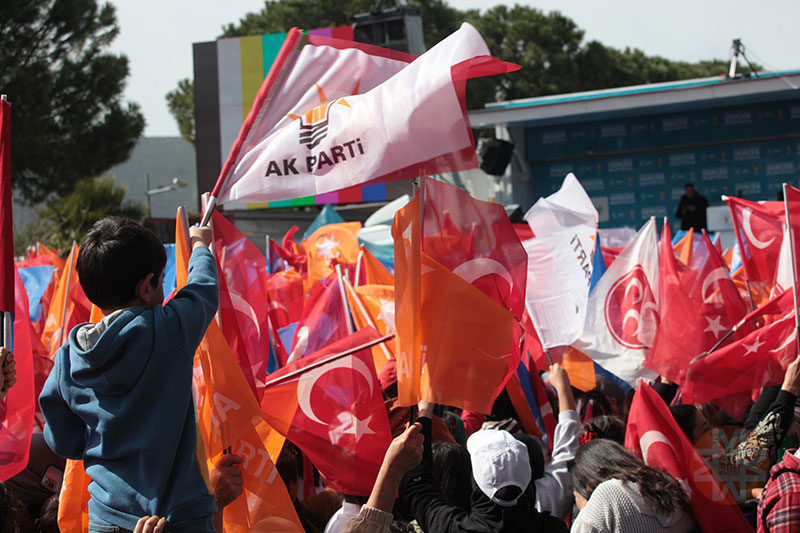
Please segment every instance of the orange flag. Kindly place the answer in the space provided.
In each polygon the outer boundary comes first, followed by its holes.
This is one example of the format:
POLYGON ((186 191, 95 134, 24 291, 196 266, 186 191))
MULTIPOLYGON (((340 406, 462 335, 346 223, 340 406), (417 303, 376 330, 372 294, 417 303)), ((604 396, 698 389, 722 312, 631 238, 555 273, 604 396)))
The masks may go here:
POLYGON ((571 385, 584 392, 592 390, 596 387, 596 375, 594 365, 592 360, 582 352, 573 347, 567 347, 563 354, 562 365, 568 374, 571 385))
POLYGON ((394 277, 378 259, 367 249, 361 245, 361 252, 362 267, 364 274, 362 279, 365 279, 364 285, 394 285, 394 277))
MULTIPOLYGON (((285 439, 267 424, 257 402, 216 321, 212 321, 197 351, 195 359, 195 386, 198 415, 198 453, 204 447, 203 464, 212 465, 215 458, 229 451, 242 457, 243 483, 243 495, 225 508, 223 515, 224 531, 232 533, 287 531, 303 531, 285 486, 276 469, 272 458, 277 457, 285 439)), ((190 249, 185 227, 179 219, 176 225, 176 277, 178 290, 186 284, 190 249)))
POLYGON ((688 266, 691 261, 694 247, 694 229, 690 228, 688 231, 673 247, 674 252, 678 260, 685 265, 688 266))
POLYGON ((91 305, 81 288, 76 268, 76 262, 79 251, 79 247, 74 242, 52 297, 41 339, 44 346, 48 348, 50 357, 53 358, 58 349, 67 339, 70 329, 80 323, 88 320, 91 305))
POLYGON ((489 414, 494 400, 517 367, 511 356, 514 315, 482 291, 469 283, 420 250, 419 195, 396 214, 392 229, 395 245, 395 287, 397 336, 398 388, 400 405, 412 405, 424 400, 489 414))
POLYGON ((67 459, 59 498, 58 515, 58 524, 60 533, 82 533, 88 530, 88 505, 89 499, 88 486, 91 479, 85 472, 82 459, 77 461, 67 459))
MULTIPOLYGON (((348 301, 357 331, 370 326, 375 329, 382 335, 396 334, 394 289, 393 285, 365 285, 353 288, 349 281, 345 280, 348 301)), ((372 353, 376 371, 379 375, 385 363, 395 355, 395 341, 372 346, 372 353)))
POLYGON ((308 278, 306 282, 305 292, 308 293, 314 283, 326 277, 333 271, 332 262, 345 263, 355 263, 358 257, 359 250, 358 239, 358 232, 361 227, 361 222, 350 222, 346 223, 329 224, 319 228, 302 243, 306 252, 308 268, 308 278))

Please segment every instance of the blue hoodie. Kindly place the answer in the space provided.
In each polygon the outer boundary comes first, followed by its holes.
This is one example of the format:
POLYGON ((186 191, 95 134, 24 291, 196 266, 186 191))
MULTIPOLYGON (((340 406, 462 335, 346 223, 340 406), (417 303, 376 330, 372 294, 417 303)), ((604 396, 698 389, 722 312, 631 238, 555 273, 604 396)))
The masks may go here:
POLYGON ((172 523, 209 516, 216 511, 214 499, 202 475, 195 454, 197 437, 192 387, 193 355, 217 309, 219 294, 215 260, 207 248, 199 247, 191 254, 187 284, 166 306, 125 308, 105 317, 102 323, 76 326, 70 333, 69 342, 60 348, 39 400, 46 422, 44 437, 54 452, 70 459, 83 459, 87 474, 91 477, 89 515, 133 531, 139 518, 148 515, 162 516, 172 523))

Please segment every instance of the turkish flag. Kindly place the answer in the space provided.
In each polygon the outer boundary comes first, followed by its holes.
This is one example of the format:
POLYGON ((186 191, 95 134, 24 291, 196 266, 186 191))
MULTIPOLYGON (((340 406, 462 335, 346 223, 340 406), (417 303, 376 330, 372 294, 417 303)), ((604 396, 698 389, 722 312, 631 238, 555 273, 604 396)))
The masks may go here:
POLYGON ((343 493, 366 496, 370 494, 385 453, 391 440, 391 431, 370 350, 361 350, 343 357, 339 354, 379 338, 380 334, 372 328, 365 328, 356 333, 328 346, 323 350, 289 364, 270 375, 261 402, 261 406, 268 423, 302 450, 310 459, 325 479, 327 485, 343 493))
POLYGON ((685 403, 700 404, 739 392, 749 392, 767 385, 781 384, 786 367, 797 355, 797 334, 793 312, 789 312, 778 320, 754 331, 745 337, 691 363, 686 375, 683 393, 685 403))
POLYGON ((253 393, 260 399, 260 386, 265 381, 270 342, 268 324, 268 294, 266 284, 266 259, 249 239, 240 232, 217 210, 212 215, 214 234, 214 251, 217 261, 217 270, 220 287, 220 304, 218 312, 222 331, 253 393))
POLYGON ((293 268, 269 275, 266 281, 269 305, 269 314, 272 326, 276 329, 280 329, 300 320, 303 310, 304 303, 303 278, 293 268))
POLYGON ((525 292, 524 277, 520 280, 515 272, 526 273, 526 257, 513 229, 509 228, 516 243, 516 250, 509 242, 507 251, 498 236, 499 216, 495 227, 486 227, 477 209, 469 231, 455 231, 462 219, 452 216, 449 223, 443 213, 445 205, 468 206, 476 202, 458 189, 429 179, 425 181, 425 239, 420 234, 420 194, 395 215, 392 231, 395 242, 395 282, 399 403, 403 406, 415 405, 420 399, 486 413, 490 412, 494 400, 516 368, 519 358, 512 354, 514 316, 501 302, 522 313, 525 292), (449 248, 453 253, 443 258, 451 267, 440 262, 425 251, 430 244, 434 254, 449 248), (513 267, 506 262, 517 250, 521 254, 519 263, 513 267), (465 246, 451 246, 452 242, 462 242, 465 246), (428 211, 434 212, 429 224, 428 211))
POLYGON ((0 100, 0 311, 7 312, 14 312, 15 304, 15 286, 13 228, 10 153, 10 133, 11 111, 10 106, 6 100, 0 100))
POLYGON ((705 460, 697 451, 675 421, 663 400, 649 385, 640 381, 629 412, 625 441, 625 447, 649 465, 663 470, 678 480, 691 491, 691 506, 697 521, 704 532, 752 531, 731 495, 705 460))
POLYGON ((293 362, 324 348, 331 343, 344 338, 349 334, 347 323, 349 319, 345 314, 344 303, 336 274, 333 273, 313 286, 293 337, 289 362, 293 362))
POLYGON ((745 277, 751 281, 759 281, 768 283, 772 281, 778 260, 782 238, 782 224, 785 220, 784 203, 779 201, 755 202, 733 197, 722 197, 730 208, 745 277))
POLYGON ((502 205, 476 200, 460 188, 432 179, 427 179, 423 183, 425 203, 423 207, 422 238, 421 249, 433 259, 513 313, 517 320, 521 319, 525 303, 527 268, 527 255, 502 205))

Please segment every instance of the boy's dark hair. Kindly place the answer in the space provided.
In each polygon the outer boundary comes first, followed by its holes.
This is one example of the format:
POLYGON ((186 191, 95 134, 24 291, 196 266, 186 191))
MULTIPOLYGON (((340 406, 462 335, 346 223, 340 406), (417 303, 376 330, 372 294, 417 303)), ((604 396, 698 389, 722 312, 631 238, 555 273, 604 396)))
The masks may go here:
POLYGON ((102 219, 94 224, 83 240, 77 260, 76 266, 81 285, 88 299, 102 309, 122 307, 136 298, 135 289, 137 284, 149 274, 153 274, 152 287, 157 287, 160 276, 166 264, 166 253, 160 239, 150 230, 135 221, 126 218, 111 216, 102 219))

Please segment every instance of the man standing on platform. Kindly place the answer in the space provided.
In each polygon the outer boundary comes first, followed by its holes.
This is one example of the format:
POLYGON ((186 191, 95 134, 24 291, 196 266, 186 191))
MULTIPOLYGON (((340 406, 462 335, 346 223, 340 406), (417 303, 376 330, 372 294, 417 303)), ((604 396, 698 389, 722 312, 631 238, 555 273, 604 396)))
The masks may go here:
POLYGON ((681 220, 681 230, 688 230, 692 227, 696 232, 705 229, 707 225, 706 218, 706 210, 709 204, 705 197, 697 193, 692 183, 685 184, 685 193, 681 198, 675 216, 681 220))

